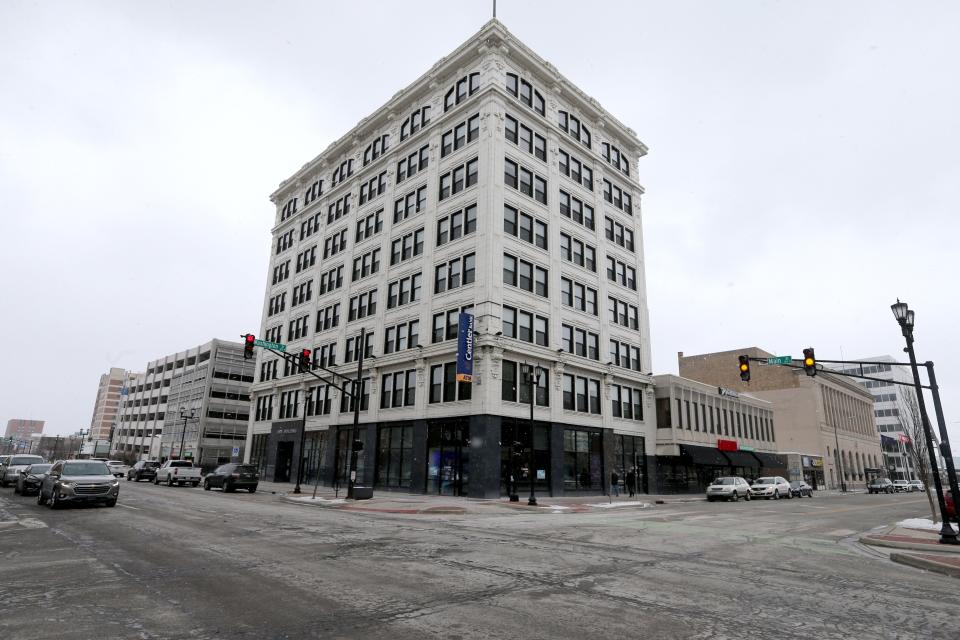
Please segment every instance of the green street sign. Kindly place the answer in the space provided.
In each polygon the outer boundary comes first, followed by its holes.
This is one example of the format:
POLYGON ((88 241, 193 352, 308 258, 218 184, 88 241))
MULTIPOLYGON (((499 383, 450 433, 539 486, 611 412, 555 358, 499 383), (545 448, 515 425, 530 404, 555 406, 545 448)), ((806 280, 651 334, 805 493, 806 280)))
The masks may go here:
POLYGON ((791 356, 778 356, 767 358, 767 365, 782 365, 789 364, 793 361, 791 356))
POLYGON ((271 342, 263 340, 258 339, 254 341, 254 345, 258 347, 263 347, 273 349, 277 351, 285 352, 286 348, 286 345, 279 343, 271 342))

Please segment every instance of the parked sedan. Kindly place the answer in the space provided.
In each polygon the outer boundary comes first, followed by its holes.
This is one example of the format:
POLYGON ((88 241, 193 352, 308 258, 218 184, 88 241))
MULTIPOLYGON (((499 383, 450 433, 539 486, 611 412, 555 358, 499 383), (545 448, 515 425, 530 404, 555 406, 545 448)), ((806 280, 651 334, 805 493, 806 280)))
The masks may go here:
POLYGON ((792 495, 795 497, 805 497, 813 498, 813 487, 804 481, 792 481, 790 484, 792 495))
POLYGON ((918 480, 911 480, 910 483, 914 490, 919 492, 925 491, 925 487, 922 481, 918 480))
POLYGON ((144 461, 142 460, 135 463, 127 472, 126 477, 128 481, 139 481, 142 479, 153 481, 156 477, 157 470, 161 464, 156 461, 144 461))
POLYGON ((49 472, 44 478, 39 491, 37 501, 39 505, 49 504, 54 509, 72 502, 98 502, 113 508, 116 504, 119 491, 119 480, 115 478, 105 463, 91 460, 69 460, 55 462, 49 472))
POLYGON ((38 492, 43 479, 52 466, 52 464, 45 463, 43 464, 34 464, 30 465, 21 471, 18 477, 14 490, 15 494, 26 495, 38 492))
POLYGON ((222 465, 204 477, 204 490, 209 490, 215 487, 221 487, 224 492, 231 492, 237 489, 247 489, 251 494, 256 491, 258 483, 257 467, 255 465, 230 463, 222 465))
POLYGON ((782 498, 792 498, 793 496, 789 482, 783 478, 778 476, 776 477, 762 477, 757 479, 751 487, 751 495, 755 498, 773 499, 778 500, 782 498))
POLYGON ((738 501, 742 497, 746 500, 750 500, 750 488, 745 479, 738 477, 718 477, 708 487, 706 493, 706 497, 709 502, 719 499, 738 501))

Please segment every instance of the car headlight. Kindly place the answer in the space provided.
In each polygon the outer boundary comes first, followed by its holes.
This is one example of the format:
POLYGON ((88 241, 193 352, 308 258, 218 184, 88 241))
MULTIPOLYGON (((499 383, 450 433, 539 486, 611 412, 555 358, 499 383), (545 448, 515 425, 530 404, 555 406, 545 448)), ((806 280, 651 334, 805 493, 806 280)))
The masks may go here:
POLYGON ((118 479, 114 479, 111 484, 111 485, 115 487, 120 485, 118 484, 120 484, 118 479))
POLYGON ((71 481, 60 481, 60 486, 67 488, 71 488, 74 486, 75 482, 71 481))

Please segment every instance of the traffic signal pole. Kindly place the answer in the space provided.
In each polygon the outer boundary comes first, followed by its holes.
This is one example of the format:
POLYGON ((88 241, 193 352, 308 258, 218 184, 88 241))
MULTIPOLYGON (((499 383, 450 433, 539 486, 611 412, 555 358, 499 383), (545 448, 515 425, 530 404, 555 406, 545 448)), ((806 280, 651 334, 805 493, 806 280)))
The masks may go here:
POLYGON ((351 434, 350 455, 350 464, 347 499, 354 499, 358 459, 357 438, 362 391, 363 360, 365 353, 367 337, 364 328, 361 328, 360 335, 358 339, 357 353, 358 365, 353 397, 354 407, 354 416, 351 434))

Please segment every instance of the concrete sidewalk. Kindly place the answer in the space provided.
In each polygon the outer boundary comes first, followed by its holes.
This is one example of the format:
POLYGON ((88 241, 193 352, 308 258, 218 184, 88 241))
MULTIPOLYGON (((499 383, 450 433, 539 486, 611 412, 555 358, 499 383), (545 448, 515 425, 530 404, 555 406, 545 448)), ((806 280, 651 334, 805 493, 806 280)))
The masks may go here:
POLYGON ((469 514, 515 512, 538 513, 574 513, 597 512, 609 509, 641 509, 651 507, 655 504, 674 504, 705 501, 704 495, 661 495, 639 494, 633 497, 625 495, 612 498, 605 495, 571 496, 556 497, 537 495, 538 504, 532 507, 527 504, 528 496, 521 493, 519 502, 511 503, 505 496, 498 499, 485 499, 408 493, 380 490, 375 490, 373 499, 360 501, 346 500, 346 486, 337 492, 334 488, 322 485, 316 488, 316 500, 313 485, 301 485, 301 495, 293 494, 295 484, 260 481, 258 492, 270 492, 294 503, 353 511, 427 515, 432 514, 469 514))
POLYGON ((939 543, 940 536, 938 531, 893 525, 881 531, 861 536, 859 542, 874 547, 899 550, 890 552, 890 559, 895 562, 951 576, 960 578, 960 545, 947 545, 939 543))

